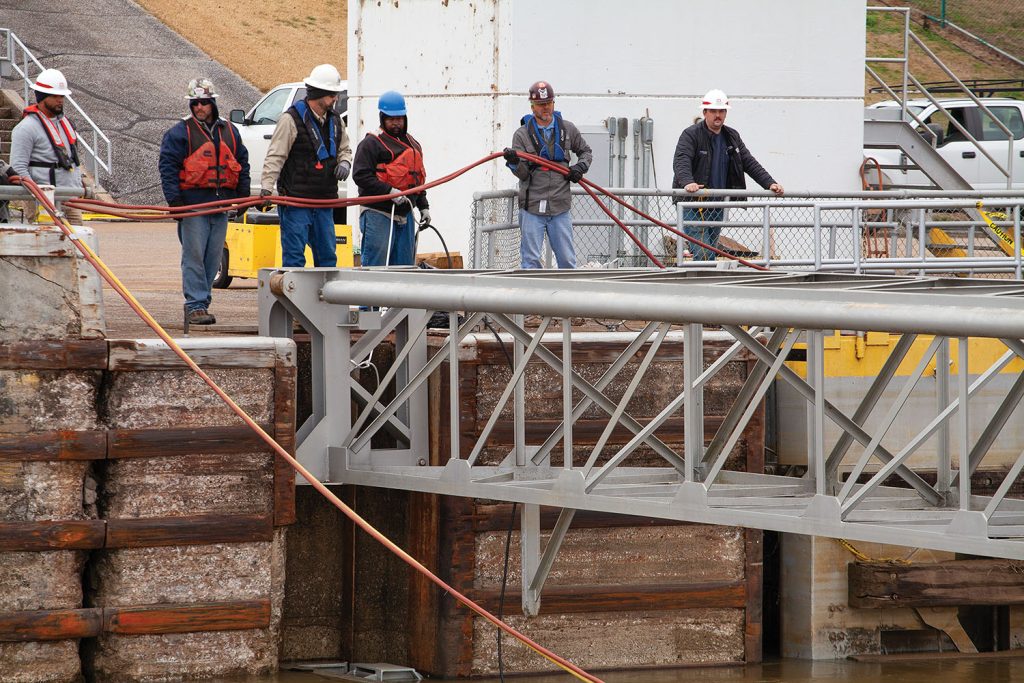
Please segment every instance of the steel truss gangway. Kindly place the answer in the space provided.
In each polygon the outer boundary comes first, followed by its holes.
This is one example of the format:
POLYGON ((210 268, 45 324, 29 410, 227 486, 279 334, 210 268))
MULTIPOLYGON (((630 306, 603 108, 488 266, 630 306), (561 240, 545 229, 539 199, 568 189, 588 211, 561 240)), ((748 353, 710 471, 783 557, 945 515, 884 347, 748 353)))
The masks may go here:
POLYGON ((1024 560, 1024 501, 1006 497, 1024 467, 1024 452, 1014 458, 993 496, 972 495, 970 476, 957 476, 992 464, 985 459, 1024 394, 1024 374, 1011 372, 1024 360, 1024 281, 747 271, 712 268, 687 270, 429 271, 418 269, 279 269, 260 272, 260 333, 289 337, 296 322, 310 335, 312 358, 312 414, 296 434, 296 457, 322 481, 523 503, 523 610, 536 614, 542 585, 577 510, 590 510, 912 546, 1024 560), (469 335, 479 333, 485 320, 512 347, 510 377, 470 452, 460 449, 460 392, 449 391, 448 424, 432 426, 448 432, 451 451, 443 465, 429 466, 428 377, 449 372, 449 387, 459 387, 459 349, 469 335), (789 384, 807 404, 807 467, 797 476, 729 471, 723 465, 774 382, 789 384), (845 412, 829 400, 823 341, 837 330, 878 331, 901 335, 855 410, 845 412), (573 317, 645 321, 599 380, 585 379, 573 366, 573 317), (652 419, 638 420, 626 409, 669 333, 683 337, 683 387, 652 419), (562 421, 540 445, 526 443, 524 374, 529 361, 543 363, 562 378, 562 421), (757 359, 721 425, 706 446, 702 405, 704 386, 741 352, 757 359), (925 372, 935 372, 934 411, 924 428, 899 443, 893 427, 925 372), (516 445, 498 466, 476 462, 489 435, 510 402, 516 445), (573 426, 585 412, 600 409, 608 423, 586 463, 573 458, 573 426), (362 386, 353 375, 385 338, 394 341, 394 360, 373 389, 362 386), (969 357, 968 337, 998 339, 1006 351, 992 363, 969 357), (994 408, 977 409, 978 398, 1009 372, 1015 381, 994 408), (683 449, 671 448, 662 437, 666 420, 683 413, 683 449), (563 510, 542 552, 538 506, 563 510), (703 345, 711 336, 728 339, 727 350, 705 368, 703 345), (630 466, 630 457, 642 445, 659 456, 662 467, 630 466), (785 363, 797 343, 806 343, 806 379, 785 363), (427 325, 439 310, 449 336, 428 346, 427 325), (927 463, 911 456, 932 438, 940 441, 927 463), (624 445, 608 443, 613 428, 634 434, 624 445), (928 346, 916 363, 907 354, 917 339, 928 346), (378 448, 372 438, 383 430, 397 446, 378 448), (827 428, 840 430, 838 438, 826 440, 827 428), (623 395, 611 398, 613 380, 623 395))

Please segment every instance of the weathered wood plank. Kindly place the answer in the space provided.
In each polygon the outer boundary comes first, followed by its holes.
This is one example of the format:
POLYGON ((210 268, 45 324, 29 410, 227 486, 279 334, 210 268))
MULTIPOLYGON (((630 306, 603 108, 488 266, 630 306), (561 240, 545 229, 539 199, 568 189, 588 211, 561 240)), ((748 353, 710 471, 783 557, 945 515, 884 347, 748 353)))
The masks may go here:
MULTIPOLYGON (((110 430, 108 456, 113 459, 126 458, 189 455, 198 453, 219 454, 270 452, 270 447, 247 425, 234 425, 202 428, 116 429, 110 430)), ((272 433, 272 427, 261 425, 266 430, 272 433)))
POLYGON ((748 663, 762 662, 763 655, 763 531, 754 529, 744 529, 745 555, 745 599, 744 630, 745 634, 744 661, 748 663))
POLYGON ((50 641, 85 638, 98 636, 102 629, 102 610, 97 608, 76 609, 0 612, 0 642, 50 641))
POLYGON ((41 340, 8 342, 0 346, 0 369, 60 370, 65 369, 91 369, 102 370, 106 368, 108 351, 107 341, 102 339, 76 339, 74 340, 41 340))
POLYGON ((186 545, 204 545, 218 543, 236 543, 270 541, 273 537, 273 517, 269 515, 201 515, 197 516, 108 520, 106 548, 150 547, 186 545))
MULTIPOLYGON (((293 365, 280 364, 275 368, 274 423, 272 434, 277 442, 288 452, 294 455, 296 416, 296 394, 297 368, 293 365)), ((296 520, 295 488, 296 480, 296 473, 290 464, 282 458, 275 456, 274 467, 274 526, 292 525, 296 520)))
MULTIPOLYGON (((235 337, 229 338, 220 337, 207 339, 193 338, 176 340, 192 359, 205 368, 274 368, 283 360, 294 365, 295 346, 291 340, 262 337, 243 338, 235 337)), ((183 369, 187 367, 184 362, 174 354, 162 340, 154 339, 139 340, 110 340, 108 370, 123 371, 165 369, 183 369)))
POLYGON ((854 563, 848 567, 849 606, 860 608, 885 608, 972 605, 1009 605, 1024 604, 1024 562, 1000 559, 956 560, 938 563, 903 565, 872 563, 854 563))
POLYGON ((200 603, 188 605, 156 605, 132 607, 108 608, 104 610, 103 630, 107 632, 135 635, 254 629, 270 626, 270 600, 247 601, 200 603))
MULTIPOLYGON (((547 614, 598 612, 613 612, 643 610, 670 610, 704 608, 746 608, 746 589, 743 581, 695 584, 627 587, 621 590, 609 590, 605 587, 571 586, 551 586, 544 589, 541 600, 541 612, 547 614)), ((497 613, 500 593, 496 591, 475 591, 470 596, 490 611, 497 613)), ((521 589, 517 586, 506 589, 504 607, 505 613, 514 613, 521 608, 521 589)))
POLYGON ((107 442, 106 431, 96 430, 61 430, 57 431, 10 435, 0 435, 0 461, 45 461, 68 460, 97 460, 106 458, 107 442))
POLYGON ((85 550, 102 548, 104 543, 106 522, 102 520, 78 520, 56 521, 45 520, 26 522, 0 522, 0 551, 9 552, 26 551, 30 552, 56 550, 85 550))

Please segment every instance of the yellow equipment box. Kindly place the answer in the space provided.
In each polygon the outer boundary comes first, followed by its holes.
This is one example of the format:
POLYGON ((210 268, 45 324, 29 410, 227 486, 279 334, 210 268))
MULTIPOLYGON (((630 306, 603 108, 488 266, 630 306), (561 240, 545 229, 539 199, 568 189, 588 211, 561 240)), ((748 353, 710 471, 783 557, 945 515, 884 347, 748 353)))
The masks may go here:
MULTIPOLYGON (((229 222, 228 229, 220 268, 213 284, 214 288, 225 288, 229 286, 233 278, 256 278, 260 268, 280 267, 282 258, 280 239, 280 226, 276 224, 248 223, 229 222)), ((335 225, 337 263, 337 267, 352 267, 354 263, 352 239, 352 227, 348 225, 335 225)), ((308 246, 305 251, 306 265, 313 266, 313 260, 311 251, 308 246)))

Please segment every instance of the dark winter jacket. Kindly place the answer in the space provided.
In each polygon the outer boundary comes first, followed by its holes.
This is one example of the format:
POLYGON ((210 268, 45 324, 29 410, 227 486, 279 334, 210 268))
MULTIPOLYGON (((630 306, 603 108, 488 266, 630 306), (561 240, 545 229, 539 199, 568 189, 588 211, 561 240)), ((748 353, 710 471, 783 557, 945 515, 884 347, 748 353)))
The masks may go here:
MULTIPOLYGON (((694 182, 707 187, 711 177, 712 149, 712 135, 705 123, 701 121, 684 130, 680 135, 675 152, 673 164, 674 174, 672 188, 682 188, 694 182)), ((767 189, 776 182, 747 149, 738 132, 730 127, 724 125, 720 134, 725 136, 726 149, 728 156, 728 166, 726 187, 713 189, 744 189, 746 185, 744 174, 748 175, 763 188, 767 189)))
MULTIPOLYGON (((566 176, 560 173, 542 168, 532 163, 520 160, 517 164, 508 166, 514 175, 520 180, 518 197, 520 209, 536 214, 555 215, 568 211, 571 207, 570 183, 566 176), (545 211, 539 210, 544 200, 545 211)), ((565 153, 573 152, 578 157, 574 164, 581 172, 586 173, 592 162, 592 150, 574 124, 562 118, 560 113, 555 112, 559 125, 565 133, 565 153)), ((514 133, 511 148, 543 157, 530 130, 528 120, 524 117, 524 124, 514 133)), ((564 166, 570 165, 567 160, 558 163, 564 166)))
POLYGON ((187 118, 178 122, 167 131, 163 137, 159 155, 159 168, 163 193, 168 204, 189 205, 224 199, 250 196, 250 170, 247 150, 241 139, 238 131, 230 122, 219 118, 215 119, 212 139, 219 150, 221 135, 230 126, 237 141, 235 158, 241 166, 237 187, 233 190, 201 188, 182 190, 180 186, 180 173, 186 158, 189 154, 189 145, 186 127, 187 118))
MULTIPOLYGON (((392 161, 393 155, 379 138, 373 134, 367 134, 357 147, 353 163, 352 177, 357 186, 359 196, 378 196, 391 194, 396 191, 387 183, 381 180, 377 174, 378 166, 392 161)), ((396 217, 406 217, 410 210, 409 204, 395 205, 390 199, 363 206, 389 214, 394 210, 396 217)), ((417 194, 407 195, 414 206, 420 210, 430 209, 425 190, 417 194)), ((408 144, 408 119, 406 119, 406 126, 402 134, 396 137, 408 144)))

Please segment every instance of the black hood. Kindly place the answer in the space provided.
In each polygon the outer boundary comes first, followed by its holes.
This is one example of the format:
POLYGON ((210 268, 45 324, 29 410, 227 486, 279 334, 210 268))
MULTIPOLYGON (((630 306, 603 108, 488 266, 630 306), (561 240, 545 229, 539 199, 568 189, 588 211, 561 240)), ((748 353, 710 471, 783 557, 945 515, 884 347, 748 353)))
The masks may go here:
MULTIPOLYGON (((404 138, 408 135, 408 116, 406 115, 401 117, 403 120, 403 127, 399 137, 404 138)), ((380 128, 386 132, 384 125, 384 118, 397 118, 399 117, 393 117, 386 116, 383 112, 379 112, 379 122, 380 128)))

